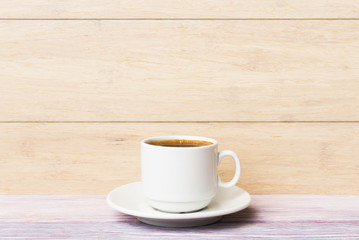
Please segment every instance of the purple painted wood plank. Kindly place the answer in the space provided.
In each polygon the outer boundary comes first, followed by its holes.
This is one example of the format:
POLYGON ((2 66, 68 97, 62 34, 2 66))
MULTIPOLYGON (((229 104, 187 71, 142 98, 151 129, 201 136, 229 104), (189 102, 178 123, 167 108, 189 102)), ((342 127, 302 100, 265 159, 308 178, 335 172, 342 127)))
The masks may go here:
MULTIPOLYGON (((49 196, 41 196, 25 195, 23 196, 0 196, 0 222, 5 221, 54 222, 92 221, 97 222, 102 221, 106 222, 111 221, 116 221, 119 216, 116 212, 107 205, 105 197, 101 195, 85 196, 81 195, 77 196, 59 196, 55 195, 49 196)), ((254 195, 252 198, 251 208, 256 210, 255 218, 250 218, 244 213, 242 218, 252 221, 287 221, 324 220, 330 221, 341 220, 359 220, 359 196, 345 195, 334 196, 310 195, 254 195)), ((126 215, 122 215, 121 218, 130 218, 126 215)))
POLYGON ((83 195, 75 196, 58 195, 44 196, 41 195, 37 196, 32 195, 8 196, 0 196, 0 222, 5 220, 12 221, 18 221, 22 222, 26 221, 31 222, 60 222, 67 221, 71 222, 92 221, 96 222, 105 221, 113 221, 117 212, 113 211, 106 203, 106 197, 102 195, 82 196, 83 195))
POLYGON ((105 196, 0 196, 0 239, 12 238, 35 239, 155 239, 264 239, 359 239, 359 196, 318 196, 296 195, 259 195, 254 197, 251 207, 240 212, 225 216, 220 222, 207 226, 193 228, 175 229, 150 226, 139 222, 136 218, 116 212, 108 207, 105 200, 105 196))
POLYGON ((253 239, 259 238, 270 239, 359 239, 358 225, 347 222, 318 223, 308 222, 286 223, 281 222, 248 224, 223 220, 216 224, 201 227, 177 229, 155 227, 143 224, 134 220, 120 223, 112 222, 106 223, 102 222, 74 223, 16 223, 0 224, 1 239, 7 238, 54 239, 64 238, 87 239, 157 239, 161 238, 166 239, 253 239))

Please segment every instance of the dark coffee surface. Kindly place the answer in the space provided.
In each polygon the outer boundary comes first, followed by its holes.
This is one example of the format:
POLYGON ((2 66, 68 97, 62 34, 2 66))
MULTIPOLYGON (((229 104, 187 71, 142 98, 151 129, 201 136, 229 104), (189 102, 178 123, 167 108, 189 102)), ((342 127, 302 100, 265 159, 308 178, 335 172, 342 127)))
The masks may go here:
POLYGON ((165 140, 160 140, 148 142, 148 144, 160 146, 169 147, 198 147, 205 146, 213 144, 212 142, 200 140, 196 140, 178 139, 167 139, 165 140))

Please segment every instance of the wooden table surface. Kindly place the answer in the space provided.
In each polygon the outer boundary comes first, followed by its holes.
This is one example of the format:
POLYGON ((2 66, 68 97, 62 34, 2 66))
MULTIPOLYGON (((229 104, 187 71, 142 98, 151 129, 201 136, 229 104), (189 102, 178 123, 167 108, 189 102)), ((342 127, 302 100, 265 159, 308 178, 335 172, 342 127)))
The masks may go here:
POLYGON ((140 222, 134 217, 120 213, 112 209, 107 205, 104 195, 60 196, 62 195, 44 196, 22 195, 24 196, 5 195, 0 197, 0 239, 359 239, 359 195, 339 195, 334 196, 314 195, 252 195, 252 202, 250 207, 242 211, 223 217, 221 221, 211 225, 191 228, 167 228, 151 226, 140 222))

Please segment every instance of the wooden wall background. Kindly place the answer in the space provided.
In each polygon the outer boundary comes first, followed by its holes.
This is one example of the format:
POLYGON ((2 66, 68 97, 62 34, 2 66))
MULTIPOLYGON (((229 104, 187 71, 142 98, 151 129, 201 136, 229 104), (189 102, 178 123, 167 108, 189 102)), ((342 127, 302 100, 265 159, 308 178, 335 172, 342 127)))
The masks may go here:
MULTIPOLYGON (((0 194, 105 194, 116 186, 140 179, 139 156, 139 140, 149 136, 176 134, 202 135, 219 139, 221 149, 230 149, 239 153, 243 167, 243 175, 238 185, 255 194, 359 194, 359 2, 354 0, 270 0, 266 1, 214 0, 183 1, 101 0, 1 0, 0 8, 0 194)), ((231 161, 227 160, 220 167, 221 175, 228 179, 233 174, 231 161)))

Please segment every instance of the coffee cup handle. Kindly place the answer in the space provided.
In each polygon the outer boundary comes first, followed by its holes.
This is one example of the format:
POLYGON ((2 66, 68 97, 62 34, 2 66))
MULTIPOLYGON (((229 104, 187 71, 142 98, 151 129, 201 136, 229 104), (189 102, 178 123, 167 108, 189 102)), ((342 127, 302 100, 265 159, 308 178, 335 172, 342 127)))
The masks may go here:
POLYGON ((228 188, 234 186, 238 181, 240 177, 240 170, 241 172, 240 162, 238 156, 233 151, 227 150, 223 150, 225 151, 221 151, 218 156, 218 165, 219 165, 222 159, 226 156, 231 156, 234 160, 236 169, 235 174, 232 180, 228 182, 222 182, 219 176, 218 177, 218 186, 225 188, 228 188))

